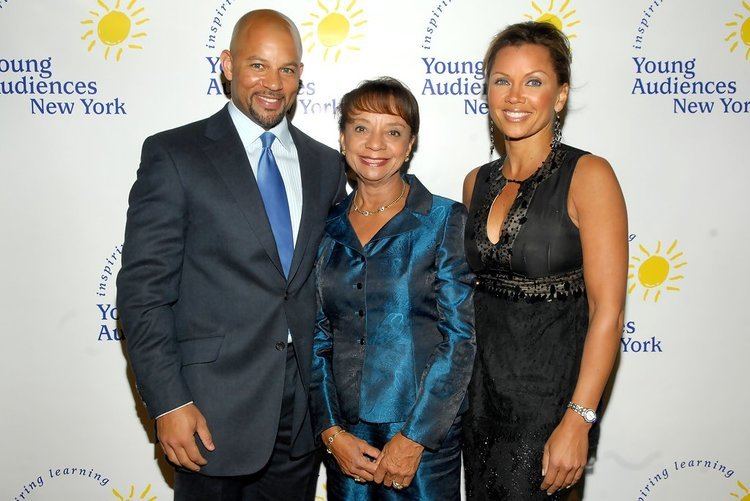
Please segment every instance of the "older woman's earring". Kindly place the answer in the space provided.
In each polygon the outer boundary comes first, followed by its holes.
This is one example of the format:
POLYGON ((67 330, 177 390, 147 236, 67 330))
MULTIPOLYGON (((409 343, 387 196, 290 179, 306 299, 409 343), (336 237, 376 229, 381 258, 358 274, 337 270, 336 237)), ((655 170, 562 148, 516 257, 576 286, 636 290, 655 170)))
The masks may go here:
POLYGON ((344 156, 346 155, 346 151, 344 147, 342 147, 341 150, 341 155, 344 156))
POLYGON ((551 148, 554 149, 560 145, 561 141, 561 121, 558 113, 556 111, 553 126, 553 138, 551 144, 551 148))
POLYGON ((490 157, 491 157, 495 149, 495 145, 494 141, 495 131, 494 123, 491 119, 490 122, 490 153, 489 151, 490 157))

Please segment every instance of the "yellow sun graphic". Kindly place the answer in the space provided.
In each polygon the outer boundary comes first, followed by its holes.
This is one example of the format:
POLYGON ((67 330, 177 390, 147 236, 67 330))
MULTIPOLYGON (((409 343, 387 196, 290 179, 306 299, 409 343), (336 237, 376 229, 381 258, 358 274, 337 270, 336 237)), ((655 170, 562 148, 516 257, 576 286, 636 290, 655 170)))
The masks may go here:
POLYGON ((135 490, 135 486, 131 484, 129 492, 127 495, 122 494, 116 489, 111 490, 116 498, 122 501, 131 501, 140 500, 153 501, 157 499, 157 496, 147 497, 149 492, 151 488, 151 484, 148 484, 138 497, 134 497, 136 494, 135 490))
POLYGON ((140 18, 146 8, 136 5, 138 0, 115 0, 114 5, 109 5, 103 0, 97 0, 97 4, 101 7, 102 11, 89 10, 90 17, 80 22, 87 29, 80 39, 88 42, 88 51, 92 52, 98 39, 105 47, 104 58, 108 59, 110 54, 114 49, 116 61, 120 61, 125 48, 134 49, 144 48, 138 43, 139 39, 147 36, 146 31, 139 31, 141 26, 150 21, 147 17, 140 18), (128 1, 123 10, 120 6, 128 1))
POLYGON ((547 10, 542 9, 535 1, 530 2, 536 14, 525 14, 524 17, 537 22, 546 22, 553 25, 564 34, 570 40, 576 38, 577 34, 571 33, 569 29, 580 23, 581 21, 572 17, 576 14, 576 9, 569 9, 570 0, 563 0, 559 8, 555 12, 555 0, 550 0, 547 10))
POLYGON ((741 481, 737 481, 737 484, 740 488, 745 493, 741 498, 739 497, 743 494, 742 493, 738 494, 734 492, 730 493, 731 496, 740 499, 740 501, 750 501, 750 489, 744 485, 741 481))
POLYGON ((654 290, 653 301, 658 302, 663 290, 672 292, 681 290, 674 283, 684 279, 683 275, 673 272, 687 265, 686 261, 682 260, 684 253, 677 249, 678 240, 674 240, 664 253, 662 253, 662 242, 658 241, 655 251, 651 252, 640 243, 639 246, 642 256, 633 256, 629 265, 628 280, 632 282, 628 288, 628 293, 632 295, 639 283, 645 289, 642 298, 646 302, 654 290))
POLYGON ((356 6, 357 0, 347 0, 347 6, 342 9, 342 0, 336 0, 333 9, 322 0, 318 0, 319 11, 310 13, 309 20, 302 23, 304 34, 302 38, 308 52, 312 52, 319 43, 323 48, 323 59, 327 60, 331 55, 337 63, 344 49, 355 52, 360 50, 355 41, 364 38, 360 28, 368 22, 360 18, 364 11, 356 6))
MULTIPOLYGON (((750 15, 739 12, 735 12, 734 15, 738 20, 733 20, 725 23, 725 26, 731 28, 731 32, 725 37, 725 41, 730 42, 730 52, 734 52, 738 47, 740 43, 744 44, 745 52, 745 59, 750 61, 750 15)), ((750 13, 750 2, 743 0, 742 5, 747 12, 750 13)))

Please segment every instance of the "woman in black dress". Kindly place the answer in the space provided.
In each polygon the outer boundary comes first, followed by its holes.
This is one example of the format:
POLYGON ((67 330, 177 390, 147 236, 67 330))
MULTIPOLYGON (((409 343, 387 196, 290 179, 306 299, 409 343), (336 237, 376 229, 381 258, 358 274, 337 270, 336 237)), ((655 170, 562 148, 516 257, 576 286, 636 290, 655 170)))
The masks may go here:
POLYGON ((566 37, 550 24, 529 22, 509 26, 495 37, 485 58, 491 126, 504 136, 504 152, 499 159, 469 172, 464 184, 464 202, 470 210, 466 234, 467 258, 477 277, 475 301, 478 351, 469 396, 471 405, 464 425, 467 498, 474 500, 511 500, 554 499, 580 479, 587 461, 597 409, 617 354, 623 317, 627 264, 627 221, 624 200, 613 170, 606 160, 560 143, 560 114, 565 108, 570 82, 570 51, 566 37))

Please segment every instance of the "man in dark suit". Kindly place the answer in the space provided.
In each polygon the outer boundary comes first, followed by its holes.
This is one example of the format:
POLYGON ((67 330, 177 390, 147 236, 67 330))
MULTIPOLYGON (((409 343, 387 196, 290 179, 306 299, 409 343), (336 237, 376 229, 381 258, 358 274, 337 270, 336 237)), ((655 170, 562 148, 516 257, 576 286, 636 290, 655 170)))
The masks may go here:
POLYGON ((306 136, 287 121, 287 113, 295 101, 302 71, 300 35, 292 22, 280 12, 259 9, 243 16, 235 26, 229 51, 221 53, 222 70, 231 84, 231 103, 210 118, 149 137, 144 144, 137 178, 130 195, 122 267, 118 279, 118 307, 139 392, 156 425, 158 439, 169 461, 176 466, 175 497, 182 500, 227 500, 231 499, 308 500, 314 497, 317 474, 308 404, 308 390, 315 308, 314 286, 311 271, 328 209, 344 195, 345 180, 339 153, 306 136))

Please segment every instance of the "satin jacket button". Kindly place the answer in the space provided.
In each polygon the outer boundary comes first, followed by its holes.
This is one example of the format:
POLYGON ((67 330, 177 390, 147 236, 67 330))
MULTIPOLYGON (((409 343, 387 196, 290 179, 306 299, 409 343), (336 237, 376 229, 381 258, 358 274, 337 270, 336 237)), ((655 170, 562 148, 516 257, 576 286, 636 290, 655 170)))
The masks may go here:
POLYGON ((286 347, 286 343, 282 341, 275 343, 275 349, 278 351, 282 351, 286 347))
POLYGON ((359 310, 358 313, 359 317, 364 317, 365 312, 363 311, 365 310, 359 310))
POLYGON ((359 344, 362 345, 366 344, 365 343, 365 339, 364 338, 360 338, 359 340, 359 344))

